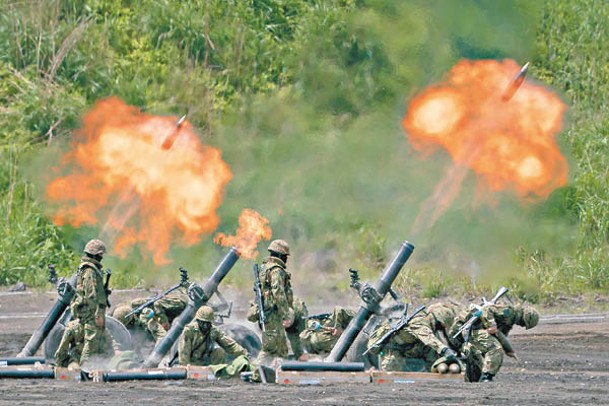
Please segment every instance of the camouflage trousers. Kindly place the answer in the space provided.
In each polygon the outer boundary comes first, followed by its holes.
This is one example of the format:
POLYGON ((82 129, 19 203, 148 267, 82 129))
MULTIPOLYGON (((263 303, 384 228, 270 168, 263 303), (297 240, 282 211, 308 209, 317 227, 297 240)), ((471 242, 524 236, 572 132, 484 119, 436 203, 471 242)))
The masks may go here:
POLYGON ((472 330, 468 343, 471 347, 471 349, 480 353, 482 357, 482 362, 481 369, 483 373, 488 373, 496 375, 502 365, 503 359, 503 348, 498 340, 495 336, 490 334, 485 330, 472 330))
POLYGON ((96 326, 94 319, 92 320, 88 320, 83 323, 84 335, 84 342, 80 361, 81 365, 93 355, 100 354, 107 354, 108 343, 107 340, 108 336, 106 332, 105 326, 101 327, 96 326))
POLYGON ((203 366, 223 364, 226 363, 226 353, 221 347, 214 346, 210 353, 206 353, 202 359, 191 359, 191 365, 203 366))
POLYGON ((255 364, 269 366, 275 363, 275 357, 285 358, 288 354, 288 344, 285 330, 282 324, 282 320, 277 312, 273 312, 269 316, 265 324, 265 331, 262 332, 262 349, 259 354, 255 364))
POLYGON ((306 350, 310 353, 315 354, 329 353, 332 349, 338 340, 340 336, 333 336, 329 331, 323 330, 317 331, 313 331, 307 330, 300 335, 306 350))

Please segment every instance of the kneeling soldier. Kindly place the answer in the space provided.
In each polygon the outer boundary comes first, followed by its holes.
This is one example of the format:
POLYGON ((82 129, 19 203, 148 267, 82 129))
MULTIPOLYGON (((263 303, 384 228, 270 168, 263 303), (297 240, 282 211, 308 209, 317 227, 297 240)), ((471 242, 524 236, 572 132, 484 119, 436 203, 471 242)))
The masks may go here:
POLYGON ((202 366, 226 363, 226 353, 235 357, 242 355, 247 356, 247 351, 234 340, 223 332, 212 325, 214 318, 214 313, 212 308, 208 306, 203 306, 197 312, 195 316, 195 320, 187 325, 180 337, 178 350, 179 358, 179 364, 183 366, 190 365, 197 365, 202 366))
POLYGON ((325 354, 330 352, 340 337, 343 331, 355 315, 355 311, 337 306, 332 313, 323 315, 310 317, 306 322, 306 329, 300 335, 301 340, 307 352, 313 354, 325 354))

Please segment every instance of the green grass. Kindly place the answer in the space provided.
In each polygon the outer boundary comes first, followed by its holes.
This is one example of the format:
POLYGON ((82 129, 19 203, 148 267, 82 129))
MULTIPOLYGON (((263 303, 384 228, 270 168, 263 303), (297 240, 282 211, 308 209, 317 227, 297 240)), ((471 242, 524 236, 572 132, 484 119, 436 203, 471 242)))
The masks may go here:
MULTIPOLYGON (((270 0, 246 2, 219 0, 146 0, 129 5, 117 0, 47 0, 40 2, 6 2, 0 8, 0 214, 3 236, 0 240, 0 284, 8 285, 20 280, 32 285, 44 285, 47 264, 55 263, 64 275, 74 270, 82 244, 97 230, 58 228, 51 223, 43 195, 45 174, 54 166, 85 111, 99 98, 114 95, 153 114, 182 114, 186 111, 205 142, 221 149, 234 174, 219 212, 222 219, 218 232, 233 233, 242 208, 251 207, 270 219, 275 237, 284 237, 294 246, 294 282, 305 283, 315 271, 344 289, 347 267, 361 268, 363 278, 374 279, 407 235, 422 201, 428 196, 447 162, 442 155, 426 161, 417 159, 399 126, 409 98, 423 87, 439 80, 459 58, 510 58, 533 61, 529 76, 557 90, 571 107, 559 141, 571 164, 569 186, 555 192, 547 201, 525 206, 504 195, 496 208, 470 209, 466 197, 475 182, 467 177, 464 192, 437 225, 414 242, 418 249, 398 282, 401 289, 432 298, 474 292, 469 267, 479 267, 482 275, 476 294, 506 284, 521 297, 547 302, 562 294, 574 295, 584 292, 605 292, 609 286, 609 120, 607 116, 609 85, 608 4, 591 0, 503 1, 486 2, 454 1, 437 5, 428 1, 352 0, 270 0)), ((181 264, 199 278, 209 274, 224 251, 212 243, 213 234, 193 248, 172 250, 175 263, 160 269, 135 252, 126 259, 108 258, 117 286, 165 283, 181 264)), ((238 286, 250 286, 249 265, 243 260, 227 281, 238 286)))

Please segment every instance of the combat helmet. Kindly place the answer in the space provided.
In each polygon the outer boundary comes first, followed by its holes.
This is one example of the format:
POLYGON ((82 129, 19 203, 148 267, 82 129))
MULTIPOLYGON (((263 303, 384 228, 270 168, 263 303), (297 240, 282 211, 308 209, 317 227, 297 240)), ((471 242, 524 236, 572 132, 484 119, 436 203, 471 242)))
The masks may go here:
POLYGON ((268 247, 268 251, 271 251, 279 254, 288 256, 290 255, 290 251, 288 243, 286 241, 279 239, 277 239, 272 241, 268 247))
POLYGON ((129 314, 132 310, 132 306, 122 305, 115 308, 112 314, 112 316, 124 325, 128 325, 131 321, 132 317, 127 318, 127 314, 129 314))
POLYGON ((530 306, 526 306, 523 310, 522 320, 526 329, 529 329, 534 327, 538 324, 539 320, 539 315, 538 311, 534 308, 530 306))
POLYGON ((214 312, 212 308, 208 306, 201 306, 203 307, 199 308, 195 316, 196 321, 210 322, 210 323, 214 321, 214 312))
POLYGON ((103 254, 107 252, 106 246, 104 242, 98 239, 92 239, 86 244, 84 248, 84 252, 91 255, 99 255, 103 254))

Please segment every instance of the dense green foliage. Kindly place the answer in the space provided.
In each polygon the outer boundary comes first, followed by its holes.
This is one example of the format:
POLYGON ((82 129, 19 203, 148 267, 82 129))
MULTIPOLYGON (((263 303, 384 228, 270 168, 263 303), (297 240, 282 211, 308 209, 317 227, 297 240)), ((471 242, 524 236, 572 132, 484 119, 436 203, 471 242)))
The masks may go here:
MULTIPOLYGON (((608 247, 609 229, 607 88, 609 72, 608 29, 609 5, 591 0, 503 1, 486 2, 452 1, 436 6, 427 1, 355 0, 144 0, 136 2, 115 0, 47 0, 38 2, 3 2, 0 9, 0 215, 4 229, 0 244, 0 285, 23 280, 32 285, 44 283, 46 265, 53 262, 66 273, 75 266, 78 251, 93 231, 54 227, 45 213, 44 178, 84 113, 97 99, 114 95, 151 113, 181 115, 186 111, 206 142, 221 149, 234 174, 221 209, 221 231, 233 233, 240 210, 251 206, 270 219, 275 236, 285 237, 295 245, 295 278, 305 280, 310 272, 321 272, 328 284, 346 286, 342 270, 355 265, 376 274, 407 235, 419 206, 441 175, 445 157, 423 162, 414 156, 399 126, 408 98, 420 88, 438 80, 460 58, 509 58, 532 61, 531 75, 558 90, 572 107, 560 141, 572 164, 570 185, 554 193, 548 201, 524 206, 506 197, 496 208, 463 210, 463 196, 436 226, 415 242, 420 254, 401 279, 403 290, 418 289, 427 297, 472 287, 455 269, 474 262, 498 275, 494 283, 509 283, 519 293, 532 299, 609 287, 608 247)), ((213 246, 210 236, 194 248, 174 250, 173 258, 203 276, 224 250, 213 246)), ((149 261, 134 257, 123 263, 111 262, 120 283, 132 284, 145 275, 154 280, 149 261)), ((232 282, 249 284, 246 271, 237 270, 232 282)))

